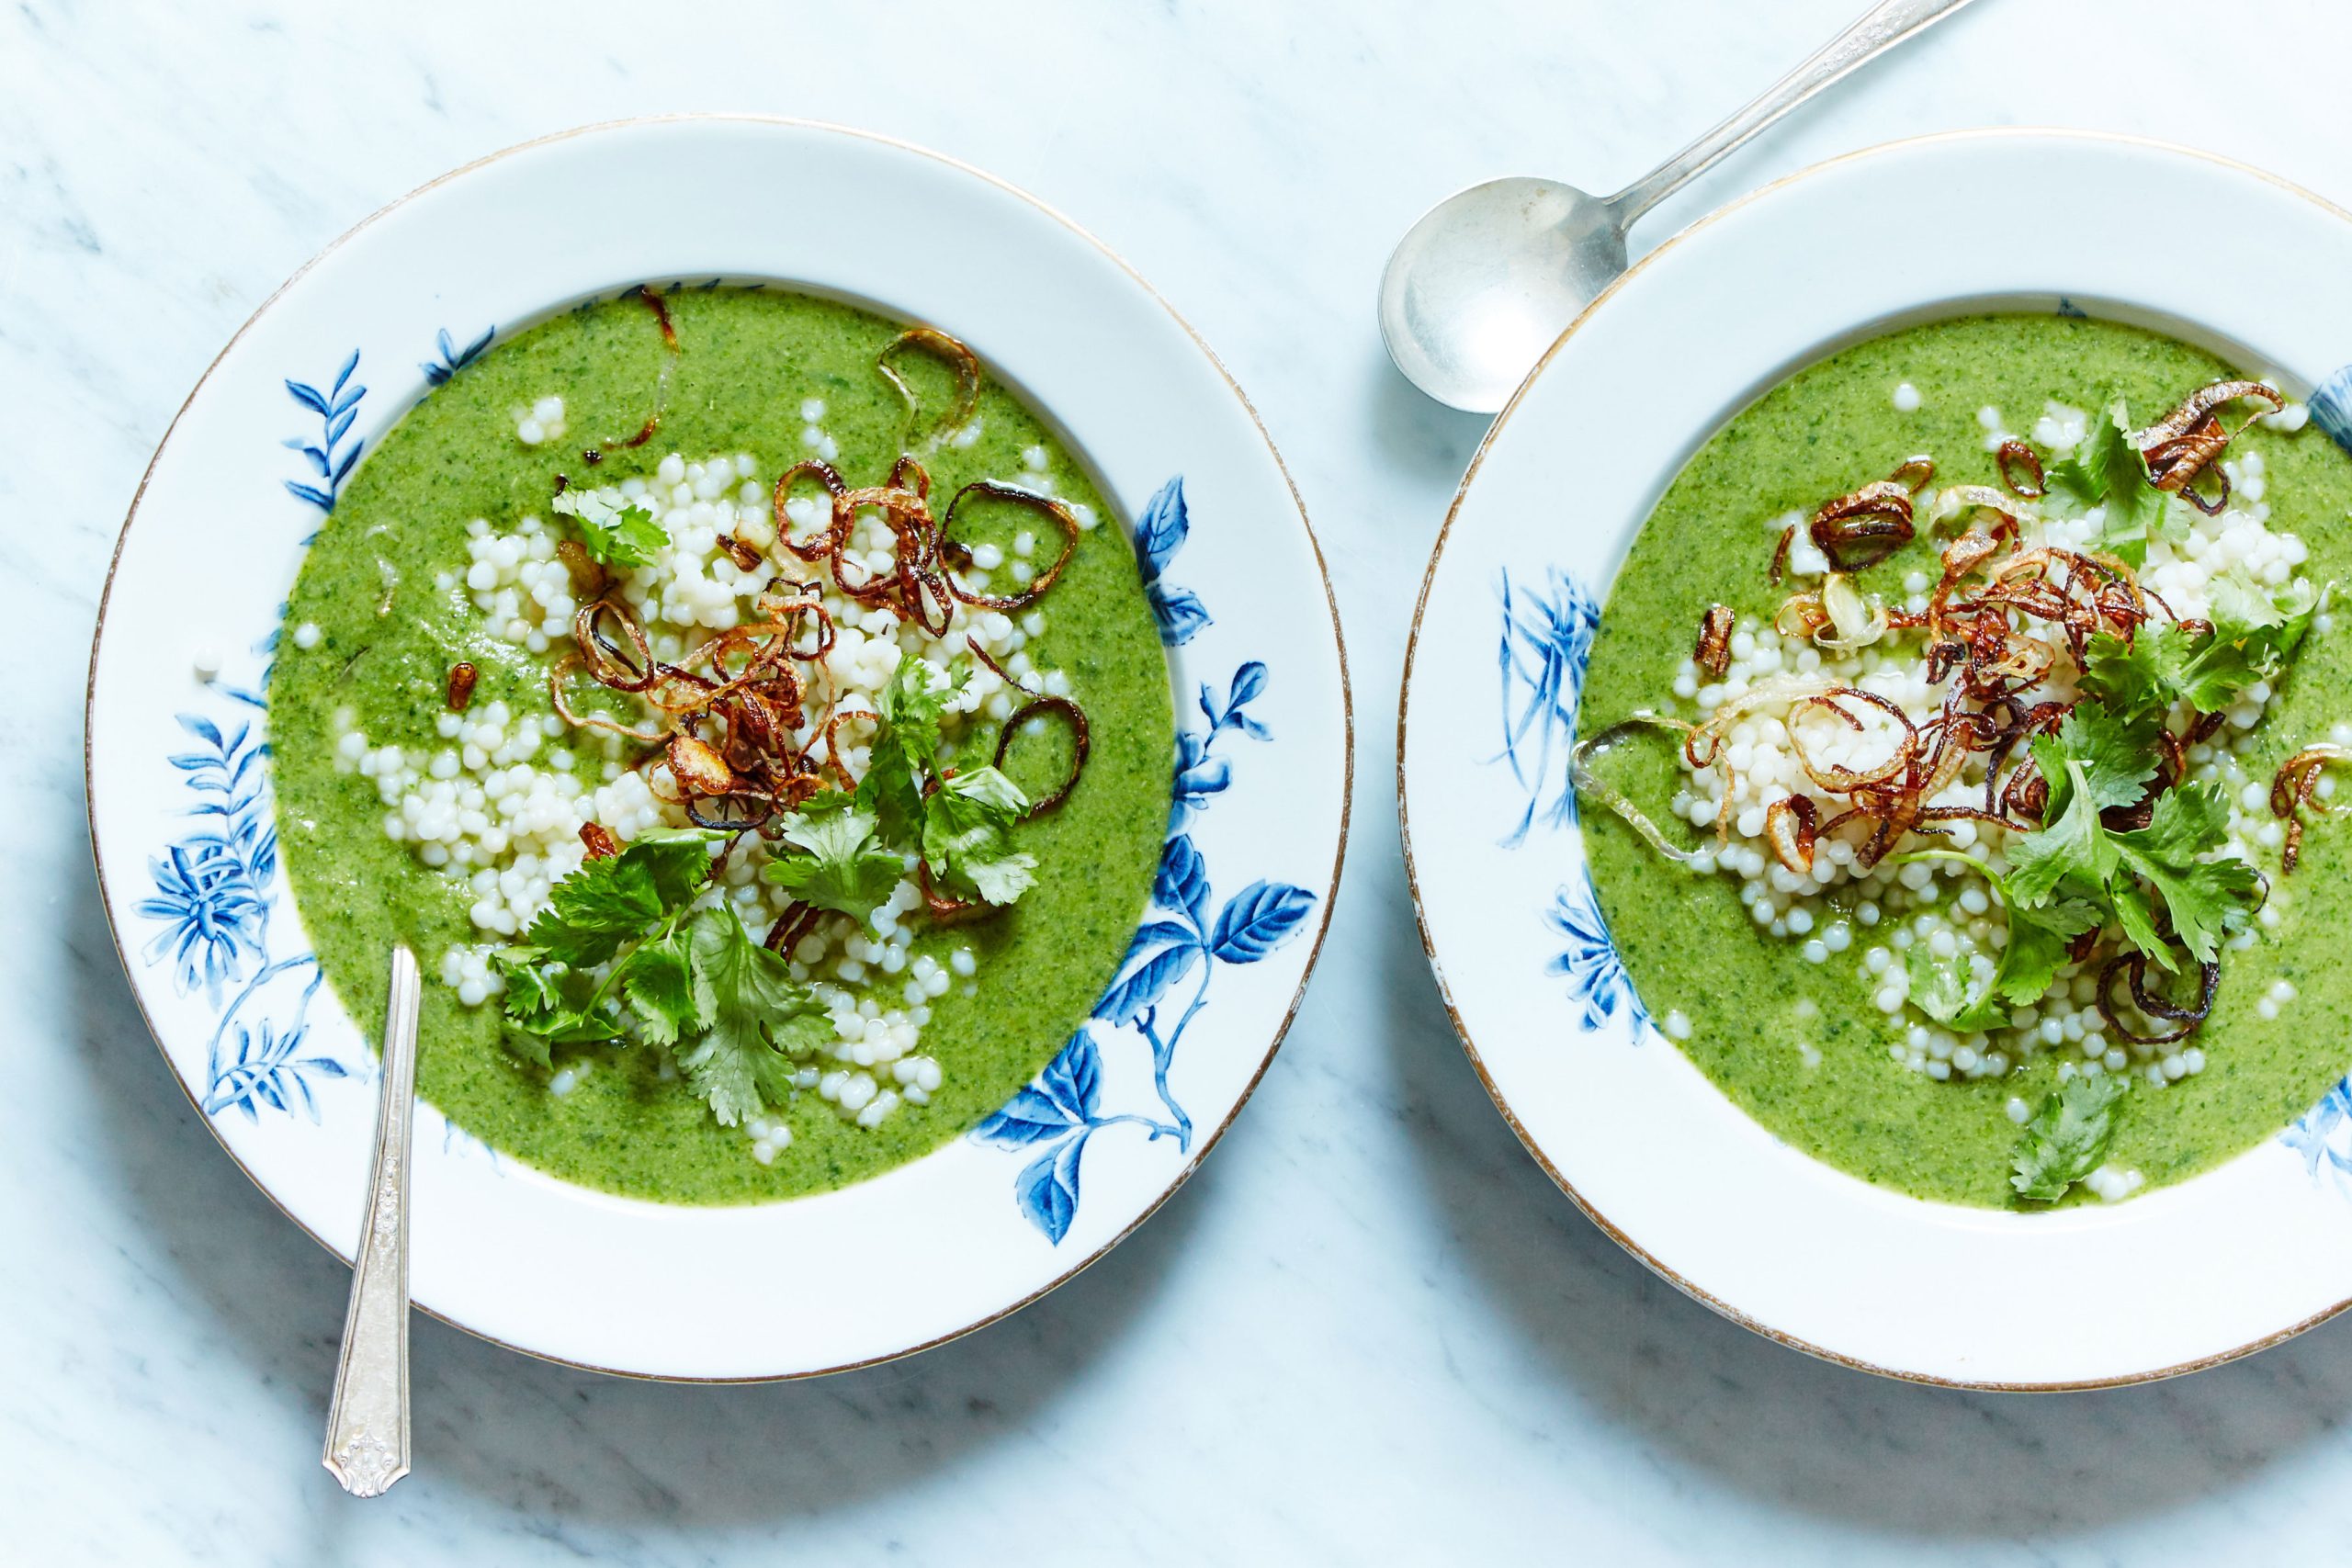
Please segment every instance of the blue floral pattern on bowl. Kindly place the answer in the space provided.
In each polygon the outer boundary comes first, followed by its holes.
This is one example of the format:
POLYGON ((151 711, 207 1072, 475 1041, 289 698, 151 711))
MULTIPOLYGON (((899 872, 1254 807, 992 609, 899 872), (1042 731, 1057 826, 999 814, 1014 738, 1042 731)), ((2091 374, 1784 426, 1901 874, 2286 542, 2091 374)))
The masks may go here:
POLYGON ((1587 1032, 1600 1028, 1623 1009, 1632 1026, 1634 1043, 1641 1043, 1651 1021, 1616 949, 1588 865, 1579 884, 1560 886, 1545 921, 1568 945, 1548 963, 1548 971, 1566 977, 1573 995, 1583 1002, 1579 1023, 1587 1032))
POLYGON ((324 389, 288 378, 283 383, 290 399, 318 418, 321 429, 316 436, 299 435, 287 438, 281 445, 302 455, 313 471, 309 480, 285 479, 286 490, 324 513, 334 511, 342 484, 360 458, 365 442, 351 434, 367 386, 353 380, 361 355, 355 347, 324 389))
MULTIPOLYGON (((1500 630, 1498 649, 1502 748, 1494 760, 1507 764, 1526 802, 1517 821, 1500 840, 1507 849, 1520 849, 1538 826, 1557 830, 1577 824, 1577 801, 1569 768, 1575 749, 1582 681, 1600 624, 1600 602, 1578 580, 1553 567, 1542 590, 1514 583, 1507 569, 1498 580, 1500 630)), ((1592 1032, 1623 1012, 1637 1044, 1645 1038, 1651 1021, 1616 950, 1588 866, 1578 883, 1560 886, 1543 919, 1566 943, 1545 966, 1567 981, 1582 1031, 1592 1032)))
MULTIPOLYGON (((269 910, 279 862, 267 776, 267 748, 255 717, 264 702, 257 690, 215 682, 221 704, 243 710, 223 722, 197 712, 177 716, 196 745, 169 758, 194 800, 184 811, 198 822, 148 863, 155 891, 135 911, 162 926, 141 953, 149 965, 167 964, 182 995, 202 991, 215 1013, 200 1107, 211 1116, 232 1109, 257 1122, 261 1109, 305 1112, 314 1123, 320 1120, 313 1083, 356 1076, 352 1066, 310 1048, 307 1014, 322 981, 312 953, 275 951, 269 910)), ((274 637, 255 649, 266 660, 274 649, 274 637)))
POLYGON ((2316 1180, 2324 1164, 2332 1174, 2339 1190, 2352 1197, 2352 1076, 2338 1080, 2313 1107, 2278 1136, 2281 1143, 2301 1156, 2308 1173, 2316 1180))
POLYGON ((1526 808, 1504 843, 1512 848, 1522 842, 1538 821, 1553 829, 1573 825, 1577 818, 1577 795, 1567 775, 1567 762, 1576 742, 1577 705, 1582 678, 1600 621, 1599 603, 1577 580, 1554 568, 1545 592, 1514 586, 1506 570, 1499 581, 1501 630, 1498 653, 1502 713, 1503 759, 1527 797, 1526 808))
MULTIPOLYGON (((1035 1154, 1015 1177, 1014 1199, 1023 1216, 1055 1246, 1063 1241, 1078 1211, 1082 1156, 1094 1134, 1114 1125, 1138 1125, 1150 1141, 1172 1140, 1180 1156, 1190 1150, 1193 1124, 1170 1089, 1169 1075, 1178 1046, 1224 967, 1258 962, 1292 939, 1316 903, 1312 893, 1290 884, 1258 878, 1216 905, 1204 857, 1185 827, 1232 784, 1231 762, 1216 750, 1227 734, 1270 743, 1274 735, 1246 708, 1265 691, 1270 676, 1265 663, 1252 660, 1237 668, 1222 696, 1204 682, 1196 699, 1204 727, 1179 729, 1169 836, 1151 890, 1151 914, 1133 939, 1116 976, 1072 1039, 1035 1079, 969 1134, 978 1143, 1035 1154), (1148 1050, 1159 1111, 1106 1113, 1102 1110, 1102 1041, 1136 1038, 1148 1050), (1171 1025, 1163 1021, 1169 997, 1198 970, 1198 978, 1171 1025)), ((1164 643, 1177 647, 1212 622, 1196 594, 1166 583, 1161 574, 1190 532, 1181 475, 1155 493, 1137 525, 1136 545, 1164 643)))

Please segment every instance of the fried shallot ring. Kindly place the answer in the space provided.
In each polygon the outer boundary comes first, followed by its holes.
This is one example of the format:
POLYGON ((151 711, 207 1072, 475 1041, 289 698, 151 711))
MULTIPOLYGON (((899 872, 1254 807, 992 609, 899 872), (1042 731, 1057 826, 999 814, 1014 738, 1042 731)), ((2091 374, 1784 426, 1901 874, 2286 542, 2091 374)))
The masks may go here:
POLYGON ((2310 807, 2316 816, 2333 814, 2347 807, 2320 801, 2318 787, 2328 765, 2352 761, 2352 748, 2322 741, 2303 748, 2283 763, 2276 774, 2268 796, 2273 815, 2287 823, 2282 850, 2282 874, 2291 874, 2299 864, 2301 841, 2307 825, 2303 811, 2310 807))
POLYGON ((2192 1035, 2209 1017, 2216 997, 2220 970, 2218 963, 2200 964, 2200 998, 2194 1008, 2182 1008, 2145 989, 2146 955, 2137 952, 2114 957, 2101 969, 2098 981, 2097 1007, 2110 1033, 2133 1043, 2163 1045, 2192 1035), (2128 974, 2132 1003, 2144 1017, 2178 1026, 2167 1032, 2142 1034, 2121 1022, 2113 1003, 2113 982, 2118 974, 2128 974))
POLYGON ((2014 494, 2024 499, 2040 499, 2047 493, 2045 471, 2040 456, 2021 441, 2011 439, 2003 442, 1996 452, 1996 465, 2002 483, 2014 494))
POLYGON ((585 660, 578 651, 564 655, 549 671, 548 682, 551 704, 558 715, 574 728, 598 729, 649 745, 659 745, 668 738, 669 730, 648 731, 633 728, 618 723, 602 714, 576 712, 571 705, 564 690, 567 676, 585 666, 585 660))
POLYGON ((1809 525, 1810 539, 1840 571, 1854 571, 1882 559, 1914 537, 1912 493, 1901 482, 1879 479, 1823 504, 1809 525))
POLYGON ((774 489, 772 505, 778 543, 793 555, 811 563, 829 558, 852 530, 853 512, 847 503, 851 491, 843 478, 827 462, 813 458, 801 460, 782 472, 774 489), (790 519, 786 508, 792 484, 804 476, 817 478, 830 497, 830 515, 825 528, 805 539, 797 541, 790 536, 790 519))
POLYGON ((626 602, 611 595, 581 604, 572 620, 572 636, 580 655, 593 680, 611 689, 633 694, 644 692, 655 682, 657 672, 647 636, 626 602), (605 636, 602 623, 608 618, 617 626, 627 640, 627 650, 605 636))
POLYGON ((1932 481, 1937 467, 1929 456, 1921 453, 1906 459, 1888 475, 1889 481, 1902 485, 1915 496, 1932 481))
POLYGON ((1571 757, 1570 774, 1575 788, 1618 815, 1656 851, 1672 863, 1689 866, 1698 856, 1672 843, 1654 821, 1620 791, 1599 778, 1592 766, 1593 761, 1644 729, 1685 731, 1689 728, 1680 722, 1641 712, 1577 743, 1571 757))
POLYGON ((1077 704, 1067 697, 1049 695, 1032 698, 1012 711, 1001 728, 991 764, 1001 771, 1007 751, 1019 726, 1033 716, 1049 711, 1061 713, 1070 724, 1075 753, 1068 775, 1053 792, 1033 802, 1018 819, 1024 821, 1059 807, 1068 800, 1086 765, 1091 749, 1090 728, 1086 716, 1077 704))
POLYGON ((1918 730, 1899 705, 1883 696, 1855 686, 1844 685, 1795 699, 1791 705, 1788 727, 1790 749, 1803 770, 1818 787, 1833 793, 1847 794, 1884 783, 1908 768, 1917 757, 1919 744, 1918 730), (1796 717, 1803 709, 1817 706, 1836 716, 1859 734, 1865 728, 1861 719, 1837 705, 1843 699, 1853 699, 1878 708, 1894 719, 1904 732, 1886 761, 1867 769, 1852 770, 1837 763, 1826 767, 1816 764, 1808 754, 1796 727, 1796 717))
POLYGON ((919 325, 907 330, 882 349, 875 360, 877 371, 897 390, 907 404, 906 439, 917 434, 914 423, 921 411, 921 401, 914 389, 891 362, 903 351, 919 350, 945 363, 957 378, 956 401, 945 416, 933 420, 922 434, 931 442, 968 423, 976 409, 981 383, 981 370, 977 355, 960 341, 934 328, 919 325))
POLYGON ((1038 602, 1058 578, 1077 548, 1080 529, 1071 510, 1056 498, 992 479, 980 479, 964 486, 951 502, 939 527, 938 552, 946 566, 945 585, 956 599, 978 607, 1010 614, 1024 611, 1038 602), (1062 547, 1052 564, 1035 576, 1021 592, 1011 595, 992 595, 967 588, 956 572, 971 562, 970 551, 950 536, 960 506, 975 494, 1022 505, 1046 514, 1062 532, 1062 547))
POLYGON ((2193 392, 2165 416, 2139 434, 2137 443, 2143 451, 2185 435, 2221 407, 2243 398, 2255 398, 2270 403, 2272 412, 2281 412, 2287 403, 2278 390, 2266 383, 2255 380, 2223 380, 2211 383, 2193 392))

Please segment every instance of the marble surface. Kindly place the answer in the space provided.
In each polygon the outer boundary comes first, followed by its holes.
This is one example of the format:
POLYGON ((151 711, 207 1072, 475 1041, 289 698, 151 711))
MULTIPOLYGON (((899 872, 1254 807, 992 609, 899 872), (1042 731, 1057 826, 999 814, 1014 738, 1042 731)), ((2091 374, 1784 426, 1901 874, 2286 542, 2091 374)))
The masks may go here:
MULTIPOLYGON (((0 816, 12 852, 0 905, 6 1091, 0 1104, 0 1511, 12 1559, 47 1562, 381 1563, 1519 1561, 2062 1563, 2345 1561, 2341 1497, 2352 1482, 2352 1323, 2183 1382, 2105 1394, 2002 1398, 1903 1387, 1811 1361, 1725 1324, 1653 1278, 1572 1210, 1520 1149, 1466 1068, 1417 948, 1393 829, 1393 704, 1425 550, 1484 423, 1427 404, 1386 369, 1369 306, 1388 244, 1428 202, 1476 176, 1549 171, 1602 188, 1638 174, 1843 23, 1859 0, 1511 0, 1105 4, 498 7, 470 5, 119 6, 29 0, 0 14, 0 422, 20 460, 0 465, 0 549, 22 695, 0 714, 0 816), (1079 1280, 1003 1325, 909 1362, 802 1385, 712 1390, 636 1384, 546 1367, 422 1321, 414 1342, 418 1472, 378 1503, 347 1500, 315 1462, 346 1276, 240 1176, 174 1089, 128 998, 88 869, 77 741, 85 647, 112 539, 153 445, 218 346, 283 277, 357 218, 447 168, 521 139, 594 118, 739 107, 834 118, 922 141, 990 168, 1068 211, 1134 262, 1216 346, 1269 422, 1323 536, 1350 637, 1359 733, 1356 836, 1317 983, 1256 1100, 1204 1172, 1155 1222, 1079 1280)), ((1644 224, 1643 245, 1765 179, 1868 142, 1956 126, 2048 123, 2133 131, 2214 147, 2352 203, 2339 73, 2352 21, 2318 0, 1989 0, 1797 115, 1644 224)), ((1919 213, 1974 244, 2029 214, 1937 214, 1927 192, 1919 213)), ((2195 217, 2157 218, 2137 243, 2199 243, 2195 217)), ((2258 286, 2258 265, 2216 248, 2222 287, 2258 286)))

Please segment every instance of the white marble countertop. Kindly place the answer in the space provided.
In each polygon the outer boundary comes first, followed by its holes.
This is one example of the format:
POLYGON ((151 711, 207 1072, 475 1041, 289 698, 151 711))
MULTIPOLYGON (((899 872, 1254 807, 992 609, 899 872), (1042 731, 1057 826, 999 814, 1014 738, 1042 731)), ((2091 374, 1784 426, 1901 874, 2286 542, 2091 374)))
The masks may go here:
MULTIPOLYGON (((1604 189, 1640 172, 1831 33, 1860 0, 1542 0, 940 4, 729 8, 571 4, 538 14, 480 5, 118 6, 28 0, 0 15, 0 554, 24 698, 0 716, 0 815, 15 850, 0 906, 7 1089, 0 1107, 0 1526, 14 1561, 266 1564, 1479 1561, 2061 1563, 2342 1561, 2352 1468, 2352 1323, 2183 1382, 2104 1394, 1997 1398, 1900 1386, 1815 1362, 1729 1325, 1652 1277, 1577 1214, 1520 1149, 1464 1064, 1417 948, 1395 839, 1391 714, 1424 554, 1484 422, 1438 411, 1388 372, 1369 308, 1388 244, 1428 202, 1476 176, 1551 172, 1604 189), (1139 1235, 1068 1288, 997 1327, 908 1362, 801 1385, 705 1390, 625 1382, 538 1364, 420 1319, 414 1346, 418 1472, 379 1503, 347 1500, 315 1461, 346 1276, 239 1175, 174 1089, 131 1005, 97 908, 83 815, 78 731, 85 649, 110 544, 152 446, 217 347, 282 278, 356 219, 447 168, 529 136, 602 118, 715 107, 800 113, 896 133, 980 164, 1071 214, 1135 263, 1214 344, 1267 419, 1322 533, 1351 639, 1360 749, 1353 849, 1317 981, 1263 1088, 1203 1175, 1139 1235)), ((1760 181, 1855 146, 1947 127, 2045 123, 2135 131, 2214 148, 2352 203, 2340 74, 2352 21, 2320 0, 1990 0, 1797 115, 1643 225, 1644 245, 1760 181)), ((2217 287, 2259 287, 2259 264, 2152 204, 2142 243, 2212 245, 2217 287)), ((1949 243, 1994 243, 2007 213, 1953 218, 1949 243)))

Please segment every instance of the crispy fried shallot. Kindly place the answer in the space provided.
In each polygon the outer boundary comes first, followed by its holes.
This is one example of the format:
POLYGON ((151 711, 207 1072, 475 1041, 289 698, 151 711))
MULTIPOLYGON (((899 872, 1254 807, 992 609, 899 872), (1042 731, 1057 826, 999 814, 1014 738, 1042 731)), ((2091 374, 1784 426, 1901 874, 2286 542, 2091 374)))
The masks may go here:
POLYGON ((1780 864, 1799 875, 1809 874, 1813 870, 1818 827, 1818 812, 1811 797, 1792 795, 1772 803, 1768 808, 1763 831, 1780 864))
POLYGON ((1713 603, 1703 615, 1691 657, 1694 663, 1713 679, 1721 681, 1728 671, 1732 655, 1731 649, 1735 615, 1728 605, 1713 603))
POLYGON ((1001 729, 991 763, 1001 771, 1011 742, 1023 722, 1049 712, 1059 714, 1070 727, 1074 753, 1067 775, 1052 792, 1033 801, 1021 818, 1025 820, 1056 809, 1068 800, 1086 765, 1091 749, 1090 726, 1083 710, 1068 697, 1049 695, 1032 698, 1009 715, 1001 729))
POLYGON ((1916 496, 1932 480, 1936 471, 1936 466, 1931 457, 1923 454, 1912 457, 1900 465, 1888 475, 1890 481, 1903 486, 1907 491, 1916 496))
POLYGON ((907 402, 907 440, 910 442, 918 434, 932 442, 967 424, 976 408, 982 379, 978 359, 967 345, 944 333, 924 325, 908 329, 886 346, 876 357, 876 368, 907 402), (956 378, 956 400, 946 412, 933 418, 921 432, 914 426, 922 412, 920 396, 894 363, 907 355, 924 354, 945 364, 956 378))
POLYGON ((1073 512, 1058 500, 1016 486, 985 479, 967 485, 952 499, 938 534, 938 554, 948 569, 945 581, 949 592, 967 604, 1008 614, 1017 614, 1035 604, 1051 587, 1067 566, 1076 548, 1080 530, 1073 512), (949 536, 967 498, 977 497, 1011 502, 1038 512, 1053 522, 1061 534, 1061 546, 1052 563, 1015 593, 999 596, 971 589, 956 573, 972 565, 970 549, 949 536))
POLYGON ((2209 962, 2199 964, 2199 999, 2193 1008, 2183 1008, 2146 989, 2146 955, 2136 952, 2114 957, 2102 968, 2098 976, 2097 1007, 2111 1035, 2137 1044, 2164 1044, 2181 1040, 2195 1032, 2210 1015, 2217 993, 2220 964, 2209 962), (2125 1024, 2119 1016, 2113 985, 2119 976, 2128 976, 2130 1002, 2145 1018, 2159 1023, 2155 1032, 2143 1033, 2125 1024))
POLYGON ((1914 537, 1912 491, 1896 480, 1879 480, 1823 504, 1809 525, 1810 539, 1838 571, 1855 571, 1883 558, 1914 537))
POLYGON ((1572 757, 1570 772, 1574 786, 1582 795, 1604 806, 1627 822, 1654 850, 1671 862, 1687 866, 1696 859, 1696 852, 1674 844, 1647 815, 1621 791, 1600 777, 1593 765, 1597 760, 1645 730, 1660 730, 1694 736, 1684 724, 1643 712, 1577 743, 1572 757))
POLYGON ((2040 499, 2047 493, 2045 471, 2041 459, 2032 448, 2020 441, 2011 439, 2002 443, 1996 453, 1996 464, 2002 482, 2013 494, 2025 499, 2040 499))
POLYGON ((2299 864, 2301 843, 2306 826, 2305 809, 2319 817, 2347 809, 2322 799, 2317 791, 2328 767, 2352 761, 2352 748, 2322 741, 2301 749, 2281 765, 2275 776, 2268 796, 2273 815, 2286 823, 2282 852, 2281 874, 2291 874, 2299 864))

